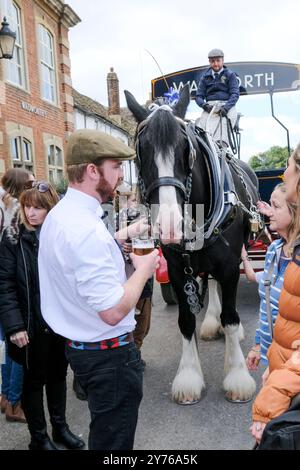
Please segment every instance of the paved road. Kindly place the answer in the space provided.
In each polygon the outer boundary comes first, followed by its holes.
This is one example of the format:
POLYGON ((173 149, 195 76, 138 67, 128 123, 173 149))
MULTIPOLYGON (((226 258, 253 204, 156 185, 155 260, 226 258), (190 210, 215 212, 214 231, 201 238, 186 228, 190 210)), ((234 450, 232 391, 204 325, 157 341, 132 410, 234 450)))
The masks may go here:
MULTIPOLYGON (((160 450, 243 449, 251 449, 253 442, 248 430, 251 416, 251 404, 231 404, 224 399, 222 390, 224 339, 211 342, 200 341, 201 360, 206 384, 206 394, 199 403, 191 406, 179 406, 170 400, 170 387, 178 366, 181 350, 181 338, 177 325, 176 307, 166 306, 161 297, 159 286, 155 287, 153 314, 151 330, 143 346, 143 357, 147 364, 144 379, 144 396, 141 407, 135 445, 135 449, 160 450)), ((241 345, 245 354, 251 346, 256 324, 258 305, 258 298, 256 286, 241 279, 238 294, 238 308, 247 337, 241 345)), ((71 388, 72 374, 70 373, 68 379, 69 383, 68 398, 68 421, 73 432, 77 433, 87 440, 89 418, 86 402, 77 400, 71 388)), ((26 425, 6 422, 2 414, 0 420, 0 450, 9 449, 27 449, 29 439, 26 425)), ((253 375, 259 385, 262 369, 253 375)))

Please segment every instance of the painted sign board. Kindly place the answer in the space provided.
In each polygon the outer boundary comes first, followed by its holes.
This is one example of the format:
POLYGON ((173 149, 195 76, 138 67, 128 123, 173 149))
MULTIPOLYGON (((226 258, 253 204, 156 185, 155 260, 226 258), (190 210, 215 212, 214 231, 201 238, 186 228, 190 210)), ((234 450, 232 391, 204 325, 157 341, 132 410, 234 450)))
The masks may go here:
MULTIPOLYGON (((283 63, 275 62, 232 62, 225 65, 235 72, 239 81, 241 95, 259 94, 264 93, 290 91, 300 89, 300 64, 283 63)), ((188 82, 190 86, 191 98, 195 98, 195 96, 201 75, 208 69, 208 65, 176 72, 165 75, 165 77, 159 77, 152 80, 152 99, 163 96, 169 86, 178 91, 188 82)))
POLYGON ((256 170, 255 173, 258 178, 259 186, 259 193, 262 201, 269 201, 271 194, 273 191, 275 186, 283 181, 283 174, 286 168, 281 168, 277 169, 256 170))

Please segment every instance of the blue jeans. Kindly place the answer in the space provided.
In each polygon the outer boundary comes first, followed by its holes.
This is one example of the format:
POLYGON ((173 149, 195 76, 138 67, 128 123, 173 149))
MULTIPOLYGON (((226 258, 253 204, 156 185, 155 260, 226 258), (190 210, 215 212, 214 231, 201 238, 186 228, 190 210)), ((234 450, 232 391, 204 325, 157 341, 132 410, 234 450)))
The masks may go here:
POLYGON ((66 357, 72 368, 76 378, 88 397, 88 404, 91 416, 89 439, 89 450, 133 450, 134 438, 137 423, 139 406, 142 398, 143 370, 140 353, 133 343, 113 349, 103 350, 79 350, 66 346, 66 357))
POLYGON ((2 376, 2 394, 6 396, 9 402, 14 405, 21 400, 21 397, 23 385, 23 366, 17 363, 10 358, 6 352, 5 364, 2 364, 1 368, 2 376))

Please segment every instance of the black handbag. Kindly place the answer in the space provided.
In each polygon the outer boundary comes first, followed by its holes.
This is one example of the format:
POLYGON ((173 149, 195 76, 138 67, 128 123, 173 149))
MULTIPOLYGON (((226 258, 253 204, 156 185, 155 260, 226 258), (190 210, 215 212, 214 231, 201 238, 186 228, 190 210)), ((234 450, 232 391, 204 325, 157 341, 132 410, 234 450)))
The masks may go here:
POLYGON ((255 450, 300 450, 300 393, 293 398, 290 407, 288 411, 270 421, 266 426, 264 430, 260 444, 255 446, 255 450))

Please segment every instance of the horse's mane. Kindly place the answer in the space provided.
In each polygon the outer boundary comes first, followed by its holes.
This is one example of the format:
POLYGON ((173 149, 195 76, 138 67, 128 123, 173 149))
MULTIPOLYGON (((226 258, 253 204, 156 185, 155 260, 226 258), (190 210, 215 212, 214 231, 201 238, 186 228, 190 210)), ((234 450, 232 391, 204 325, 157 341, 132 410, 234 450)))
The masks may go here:
POLYGON ((154 146, 156 152, 160 151, 164 157, 165 156, 168 155, 170 148, 174 148, 178 145, 179 141, 180 133, 180 126, 178 122, 171 112, 167 110, 163 109, 157 109, 154 113, 149 119, 147 127, 147 139, 152 146, 154 146))

